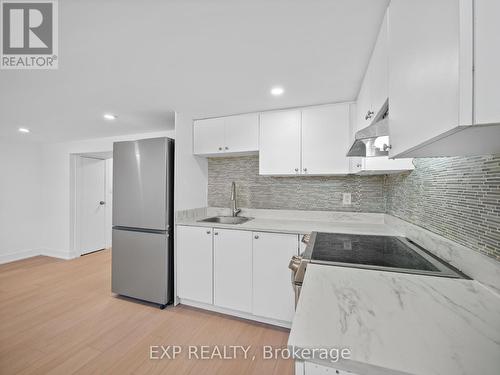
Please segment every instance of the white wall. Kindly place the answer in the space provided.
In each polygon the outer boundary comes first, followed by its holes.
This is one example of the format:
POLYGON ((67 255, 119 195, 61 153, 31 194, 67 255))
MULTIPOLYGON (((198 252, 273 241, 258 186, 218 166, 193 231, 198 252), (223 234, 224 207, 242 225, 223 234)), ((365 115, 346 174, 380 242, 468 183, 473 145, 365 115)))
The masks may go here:
MULTIPOLYGON (((178 211, 195 208, 206 207, 207 203, 208 175, 208 160, 205 158, 193 156, 193 117, 190 115, 176 112, 175 117, 176 140, 175 145, 175 210, 178 211)), ((174 267, 174 288, 175 304, 178 304, 176 284, 177 277, 176 273, 177 267, 174 267)), ((177 259, 177 245, 175 242, 174 249, 174 263, 177 259)))
POLYGON ((0 263, 40 254, 64 258, 70 258, 80 255, 75 251, 73 220, 75 215, 72 194, 75 182, 73 165, 76 154, 106 152, 112 150, 113 141, 127 140, 167 136, 176 139, 176 210, 181 210, 207 206, 207 159, 193 156, 192 151, 192 115, 176 114, 176 130, 93 139, 79 141, 38 145, 24 144, 0 143, 0 263))
POLYGON ((175 191, 176 211, 207 206, 208 170, 208 162, 206 158, 193 156, 193 117, 187 114, 176 113, 175 120, 176 135, 175 156, 175 171, 176 175, 175 179, 176 189, 175 191))
POLYGON ((16 143, 0 141, 0 263, 11 261, 40 254, 41 240, 41 229, 40 225, 41 213, 41 147, 36 144, 16 143))
POLYGON ((174 138, 176 133, 172 130, 160 132, 136 134, 123 136, 102 138, 79 141, 49 144, 43 144, 42 149, 42 196, 43 228, 42 245, 45 254, 62 258, 71 258, 79 255, 76 251, 74 241, 74 214, 73 195, 75 180, 74 169, 71 165, 74 161, 73 154, 111 151, 113 142, 117 141, 166 136, 174 138))

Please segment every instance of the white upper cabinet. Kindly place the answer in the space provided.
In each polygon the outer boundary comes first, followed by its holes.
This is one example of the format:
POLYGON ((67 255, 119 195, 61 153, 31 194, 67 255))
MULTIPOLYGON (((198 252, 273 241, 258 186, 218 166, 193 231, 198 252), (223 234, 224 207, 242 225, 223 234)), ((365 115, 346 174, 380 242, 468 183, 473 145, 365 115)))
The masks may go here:
POLYGON ((500 1, 496 0, 475 0, 474 3, 475 28, 474 33, 474 62, 475 70, 474 74, 475 94, 475 123, 478 124, 500 123, 500 31, 500 25, 499 21, 500 9, 500 1))
POLYGON ((260 149, 259 166, 261 175, 316 175, 345 174, 349 173, 349 161, 346 155, 349 143, 349 104, 333 104, 305 108, 296 110, 270 112, 262 113, 260 123, 260 149))
POLYGON ((387 14, 383 20, 365 75, 357 100, 357 118, 355 128, 356 131, 368 126, 378 114, 388 97, 388 46, 387 23, 387 14))
POLYGON ((255 113, 251 113, 249 114, 238 115, 225 117, 225 151, 230 153, 233 152, 238 152, 242 153, 259 151, 259 114, 255 113))
POLYGON ((390 107, 389 111, 390 127, 391 156, 399 156, 406 151, 430 139, 451 129, 459 124, 459 49, 459 27, 458 0, 422 0, 418 1, 408 0, 394 0, 389 6, 389 56, 390 66, 389 87, 390 107))
POLYGON ((194 122, 194 154, 215 154, 224 152, 224 131, 225 123, 224 118, 212 118, 214 119, 196 120, 194 122))
POLYGON ((227 156, 230 154, 248 154, 257 152, 259 145, 259 115, 256 113, 247 114, 194 121, 194 154, 198 155, 215 156, 227 156))
POLYGON ((302 174, 310 174, 314 175, 329 174, 345 174, 349 173, 349 159, 345 156, 348 150, 349 136, 349 106, 345 104, 339 104, 337 105, 328 105, 306 108, 302 109, 302 129, 301 133, 302 137, 302 174))
POLYGON ((285 110, 281 111, 260 113, 259 161, 259 173, 262 175, 282 175, 299 174, 301 170, 300 144, 301 142, 301 110, 285 110))
MULTIPOLYGON (((367 175, 391 174, 414 169, 413 160, 412 158, 390 159, 386 156, 382 156, 378 157, 349 157, 350 167, 350 171, 352 174, 367 175)), ((351 121, 352 124, 350 134, 350 139, 354 140, 354 135, 357 130, 355 121, 351 121)))
POLYGON ((371 103, 370 90, 368 76, 369 70, 365 74, 365 78, 362 83, 357 99, 356 104, 356 120, 354 124, 354 133, 362 129, 370 124, 372 120, 374 115, 374 111, 372 109, 371 103))
POLYGON ((388 82, 389 78, 388 65, 388 45, 387 22, 387 13, 384 17, 370 61, 370 72, 368 76, 370 81, 370 97, 372 110, 374 113, 374 117, 378 114, 388 97, 388 82))
POLYGON ((500 92, 498 65, 500 61, 498 42, 500 27, 496 20, 500 6, 496 0, 439 0, 392 0, 388 10, 389 61, 389 120, 391 149, 390 156, 399 158, 404 157, 459 156, 488 154, 500 153, 500 110, 498 104, 500 92), (493 123, 497 125, 489 126, 474 126, 493 123), (476 70, 473 76, 473 65, 476 70))

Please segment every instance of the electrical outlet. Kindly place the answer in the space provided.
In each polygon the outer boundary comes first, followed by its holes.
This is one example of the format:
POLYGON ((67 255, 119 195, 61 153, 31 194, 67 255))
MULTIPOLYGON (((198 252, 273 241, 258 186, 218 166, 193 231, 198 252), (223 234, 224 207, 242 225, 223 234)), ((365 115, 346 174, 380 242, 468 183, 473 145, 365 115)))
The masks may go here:
POLYGON ((343 205, 351 205, 351 193, 343 193, 343 205))
POLYGON ((343 249, 346 250, 352 250, 352 242, 349 240, 344 240, 343 243, 343 249))

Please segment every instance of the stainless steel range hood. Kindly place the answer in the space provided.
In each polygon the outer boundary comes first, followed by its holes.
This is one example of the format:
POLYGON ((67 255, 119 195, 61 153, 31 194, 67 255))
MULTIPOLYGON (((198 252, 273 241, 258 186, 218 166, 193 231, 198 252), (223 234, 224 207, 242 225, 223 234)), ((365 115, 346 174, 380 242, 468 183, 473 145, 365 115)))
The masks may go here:
POLYGON ((388 108, 388 102, 387 100, 370 125, 356 132, 354 142, 347 154, 347 156, 354 157, 365 157, 388 156, 390 147, 389 142, 388 108))

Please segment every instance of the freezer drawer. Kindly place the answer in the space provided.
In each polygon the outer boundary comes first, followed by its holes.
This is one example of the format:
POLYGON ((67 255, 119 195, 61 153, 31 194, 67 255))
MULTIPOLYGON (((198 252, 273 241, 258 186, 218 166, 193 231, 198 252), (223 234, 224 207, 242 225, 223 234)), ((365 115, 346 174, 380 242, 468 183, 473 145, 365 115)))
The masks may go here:
POLYGON ((113 229, 112 238, 112 291, 118 294, 164 305, 168 303, 172 297, 170 292, 171 268, 168 249, 168 234, 142 232, 117 229, 113 229))
POLYGON ((172 186, 170 169, 172 168, 172 142, 167 138, 154 138, 135 141, 115 142, 113 149, 113 226, 165 230, 168 224, 167 210, 172 209, 166 205, 170 202, 168 189, 172 186))

